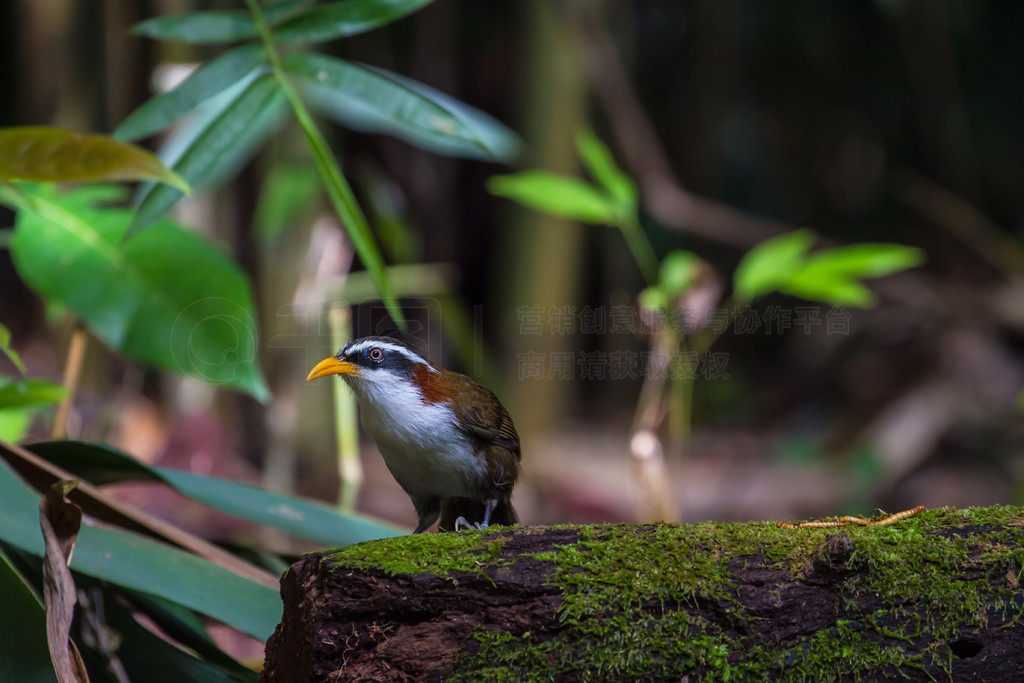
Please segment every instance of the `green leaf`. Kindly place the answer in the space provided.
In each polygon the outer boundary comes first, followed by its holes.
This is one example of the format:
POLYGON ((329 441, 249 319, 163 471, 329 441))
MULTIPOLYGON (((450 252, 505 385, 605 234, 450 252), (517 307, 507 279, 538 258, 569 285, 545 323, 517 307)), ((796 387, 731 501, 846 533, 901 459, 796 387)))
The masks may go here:
POLYGON ((595 180, 600 183, 607 193, 618 202, 624 205, 626 211, 632 212, 636 210, 637 202, 637 191, 633 180, 619 169, 607 147, 588 127, 577 132, 576 137, 577 152, 588 171, 595 180))
POLYGON ((6 355, 22 374, 25 374, 26 369, 17 352, 10 346, 11 338, 11 334, 8 328, 0 323, 0 353, 6 355))
POLYGON ((619 217, 618 207, 602 193, 592 186, 578 179, 546 171, 534 170, 513 175, 493 176, 487 181, 487 190, 495 195, 506 197, 532 209, 562 217, 590 223, 616 225, 619 217))
MULTIPOLYGON (((146 615, 165 634, 202 658, 222 668, 231 671, 241 679, 246 680, 253 677, 254 672, 244 667, 220 649, 208 633, 201 618, 193 611, 165 599, 121 588, 121 591, 133 613, 146 615)), ((146 680, 146 675, 140 675, 136 680, 146 680)), ((279 574, 287 570, 287 565, 279 574)))
POLYGON ((314 7, 283 21, 273 29, 274 40, 281 43, 318 42, 356 35, 393 22, 428 4, 433 0, 344 0, 314 7))
POLYGON ((131 33, 157 39, 192 43, 214 43, 231 42, 251 38, 257 35, 256 27, 247 13, 238 11, 209 11, 154 18, 141 22, 131 29, 131 33))
POLYGON ((10 249, 17 269, 25 281, 46 300, 66 306, 103 342, 125 355, 171 371, 189 375, 205 382, 237 388, 264 402, 270 395, 256 360, 258 334, 247 278, 230 260, 196 234, 164 220, 132 239, 123 240, 134 213, 124 209, 85 209, 63 195, 50 199, 38 194, 27 198, 18 212, 15 236, 10 249))
POLYGON ((143 149, 104 136, 84 134, 55 128, 36 127, 0 128, 0 180, 20 180, 34 182, 130 181, 152 180, 178 188, 175 192, 186 193, 190 191, 188 183, 177 174, 165 167, 159 159, 143 149))
POLYGON ((222 653, 212 661, 206 661, 169 643, 140 624, 121 601, 111 597, 103 602, 107 626, 115 631, 122 638, 117 652, 118 658, 124 666, 129 680, 136 681, 152 680, 179 681, 192 681, 206 683, 237 683, 244 681, 259 682, 259 673, 245 669, 222 653))
POLYGON ((839 274, 858 279, 884 276, 921 265, 925 259, 923 251, 917 248, 896 244, 861 243, 819 251, 811 255, 804 267, 805 271, 812 275, 820 273, 839 274))
POLYGON ((814 233, 808 230, 799 230, 768 239, 752 248, 741 261, 734 274, 734 291, 736 299, 742 302, 750 300, 774 290, 802 267, 806 259, 806 254, 815 238, 814 233))
POLYGON ((125 119, 112 134, 119 140, 133 140, 149 136, 163 129, 196 107, 244 77, 258 67, 267 63, 262 48, 258 45, 244 45, 228 51, 200 67, 174 89, 151 98, 125 119))
POLYGON ((802 268, 778 286, 780 292, 814 301, 822 301, 837 306, 849 306, 869 308, 875 305, 875 298, 870 290, 857 280, 841 274, 831 273, 814 273, 802 268))
POLYGON ((691 252, 679 250, 669 253, 661 262, 659 282, 662 290, 670 297, 678 296, 688 289, 697 273, 701 259, 691 252))
POLYGON ((19 442, 27 432, 34 416, 39 410, 39 408, 27 408, 23 409, 10 409, 0 410, 0 440, 15 443, 19 442))
MULTIPOLYGON (((269 73, 256 80, 197 136, 174 165, 175 170, 197 188, 209 187, 229 175, 254 154, 258 147, 278 126, 285 111, 285 101, 275 78, 269 73)), ((183 196, 179 191, 163 186, 154 186, 139 202, 136 215, 129 232, 135 234, 168 211, 183 196)))
POLYGON ((60 402, 65 397, 66 392, 63 386, 40 379, 32 379, 12 380, 6 377, 0 376, 0 410, 15 409, 44 406, 60 402))
POLYGON ((276 528, 298 537, 331 546, 337 546, 405 534, 408 530, 359 515, 339 512, 318 502, 277 493, 246 484, 220 478, 200 475, 165 468, 149 467, 132 457, 104 444, 60 441, 31 444, 28 448, 49 461, 95 484, 106 484, 127 481, 161 481, 182 494, 234 516, 276 528))
POLYGON ((492 160, 507 160, 518 150, 518 140, 514 134, 492 118, 428 87, 382 69, 321 55, 303 53, 290 55, 283 60, 283 69, 295 77, 305 96, 315 109, 346 126, 361 131, 389 134, 428 150, 444 154, 492 160))
POLYGON ((0 593, 3 597, 3 607, 0 611, 0 680, 31 683, 57 681, 47 645, 46 614, 42 603, 31 587, 11 563, 8 557, 0 549, 0 593))
MULTIPOLYGON (((198 44, 232 42, 255 37, 259 34, 255 24, 247 12, 235 11, 212 11, 191 13, 150 19, 133 26, 131 33, 152 38, 198 44)), ((267 21, 274 22, 292 14, 309 0, 283 0, 268 4, 263 10, 267 21)))
MULTIPOLYGON (((270 636, 281 617, 281 603, 276 590, 241 577, 208 561, 180 550, 129 532, 105 527, 83 525, 79 534, 71 566, 74 571, 121 586, 167 599, 218 620, 262 640, 270 636)), ((0 540, 38 557, 43 555, 43 542, 39 531, 38 512, 39 497, 4 463, 0 463, 0 520, 0 540)))
POLYGON ((664 291, 659 286, 649 286, 642 289, 638 296, 638 301, 641 308, 656 311, 662 311, 667 308, 668 300, 664 291))

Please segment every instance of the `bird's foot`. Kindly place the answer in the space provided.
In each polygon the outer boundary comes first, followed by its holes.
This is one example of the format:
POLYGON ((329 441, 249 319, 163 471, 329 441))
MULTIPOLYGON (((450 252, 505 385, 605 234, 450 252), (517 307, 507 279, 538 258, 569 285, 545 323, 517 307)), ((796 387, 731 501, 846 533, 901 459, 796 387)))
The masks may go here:
POLYGON ((468 530, 483 530, 490 526, 486 523, 476 523, 471 525, 462 515, 455 520, 454 527, 455 531, 468 530))

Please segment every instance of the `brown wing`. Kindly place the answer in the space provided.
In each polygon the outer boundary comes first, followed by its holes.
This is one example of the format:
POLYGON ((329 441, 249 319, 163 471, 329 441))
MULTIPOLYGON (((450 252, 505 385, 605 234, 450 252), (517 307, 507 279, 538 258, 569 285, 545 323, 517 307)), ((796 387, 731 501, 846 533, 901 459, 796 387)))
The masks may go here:
POLYGON ((468 377, 455 372, 447 372, 445 379, 446 383, 461 400, 452 406, 462 428, 467 433, 477 438, 485 445, 495 445, 506 449, 514 454, 517 461, 521 459, 520 442, 512 420, 506 409, 492 392, 468 377))

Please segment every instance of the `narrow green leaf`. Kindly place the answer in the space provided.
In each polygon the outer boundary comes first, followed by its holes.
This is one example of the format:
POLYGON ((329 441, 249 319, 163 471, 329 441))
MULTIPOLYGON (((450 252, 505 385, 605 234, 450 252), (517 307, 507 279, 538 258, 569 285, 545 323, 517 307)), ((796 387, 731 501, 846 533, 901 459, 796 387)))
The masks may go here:
MULTIPOLYGON (((175 164, 175 170, 197 188, 209 187, 233 172, 255 153, 260 144, 272 133, 283 119, 285 101, 275 78, 269 73, 256 80, 194 139, 175 164)), ((181 193, 171 188, 155 185, 140 201, 129 234, 133 235, 164 214, 182 197, 181 193)))
POLYGON ((113 131, 113 137, 122 140, 133 140, 149 136, 163 129, 196 107, 244 77, 258 67, 267 63, 260 45, 251 44, 238 47, 224 53, 200 67, 174 89, 151 98, 132 113, 113 131))
POLYGON ((189 184, 146 150, 104 136, 85 134, 54 128, 36 127, 0 128, 0 180, 20 180, 34 182, 76 182, 122 180, 127 181, 152 180, 175 187, 180 194, 189 192, 189 184))
MULTIPOLYGON (((281 601, 275 590, 246 579, 196 556, 130 532, 84 524, 78 536, 71 567, 74 571, 121 586, 167 599, 214 618, 262 640, 270 636, 281 617, 281 601)), ((4 462, 0 465, 0 540, 38 557, 43 555, 43 541, 39 532, 38 511, 39 498, 4 462)))
POLYGON ((616 225, 619 215, 618 209, 614 203, 596 188, 578 179, 546 171, 529 171, 513 175, 493 176, 487 181, 487 190, 495 195, 506 197, 532 209, 562 217, 590 223, 616 225))
POLYGON ((518 152, 520 144, 516 135, 491 117, 429 87, 383 69, 315 54, 294 54, 283 59, 284 70, 297 77, 297 84, 314 109, 347 127, 363 132, 378 132, 394 136, 429 151, 447 155, 498 161, 510 161, 518 152))
POLYGON ((344 545, 409 533, 403 528, 353 513, 342 513, 318 502, 268 491, 254 486, 220 478, 194 474, 166 468, 148 467, 136 459, 105 444, 61 441, 31 444, 28 448, 52 463, 96 484, 106 484, 125 481, 161 481, 182 494, 237 517, 279 529, 295 536, 331 546, 344 545))
POLYGON ((28 379, 14 380, 0 375, 0 410, 17 409, 36 407, 58 403, 65 397, 66 392, 63 386, 40 379, 28 379))
MULTIPOLYGON (((197 44, 206 44, 232 42, 256 37, 258 33, 255 23, 247 12, 235 11, 208 11, 154 18, 141 22, 131 29, 131 33, 152 38, 197 44)), ((269 4, 263 9, 268 22, 273 22, 288 16, 310 0, 283 0, 269 4)))
POLYGON ((26 370, 24 365, 16 351, 10 346, 11 340, 11 334, 8 328, 0 323, 0 352, 8 358, 18 369, 24 375, 26 370))
POLYGON ((82 209, 75 201, 34 195, 18 213, 15 234, 11 249, 16 268, 26 282, 45 299, 66 306, 102 341, 125 355, 171 371, 189 375, 207 383, 238 388, 263 401, 270 397, 256 357, 258 334, 247 278, 229 259, 194 233, 163 220, 133 239, 122 240, 134 213, 124 209, 82 209))
POLYGON ((819 251, 811 255, 804 267, 809 277, 818 273, 839 274, 858 279, 884 276, 921 265, 925 261, 924 253, 919 249, 905 245, 877 243, 862 243, 819 251))
POLYGON ((577 150, 580 157, 591 176, 618 202, 624 205, 628 211, 632 212, 636 210, 637 202, 637 191, 633 180, 619 169, 607 147, 588 127, 577 132, 576 139, 577 150))
POLYGON ((149 19, 138 24, 131 29, 132 33, 156 39, 193 43, 216 43, 231 42, 255 37, 257 33, 254 23, 247 13, 238 11, 212 11, 183 14, 149 19))
POLYGON ((0 550, 0 593, 3 597, 3 607, 0 611, 0 681, 32 682, 57 681, 47 645, 46 614, 42 603, 31 587, 12 564, 6 555, 0 550))
POLYGON ((814 233, 808 230, 799 230, 768 239, 752 248, 741 261, 734 274, 734 293, 737 300, 745 302, 774 290, 802 267, 806 259, 806 254, 815 238, 814 233))
POLYGON ((837 306, 847 306, 869 308, 875 306, 875 297, 871 291, 859 281, 837 274, 809 273, 802 269, 777 287, 781 292, 806 299, 828 303, 837 306))
POLYGON ((273 38, 280 43, 318 42, 356 35, 393 22, 429 4, 432 0, 344 0, 314 7, 285 20, 273 28, 273 38))
POLYGON ((303 131, 314 160, 315 166, 333 207, 353 244, 356 252, 374 283, 390 315, 399 326, 404 328, 406 323, 386 273, 385 266, 375 239, 364 214, 338 164, 319 130, 297 95, 292 92, 289 100, 300 126, 303 131))
POLYGON ((305 137, 316 167, 332 205, 353 244, 357 254, 380 292, 389 313, 401 329, 406 329, 407 324, 387 278, 378 247, 364 215, 341 169, 309 112, 283 70, 280 57, 261 9, 257 0, 246 0, 247 5, 258 27, 263 44, 282 92, 287 100, 305 137))
MULTIPOLYGON (((346 126, 361 131, 387 133, 434 152, 496 160, 508 155, 509 148, 515 149, 515 136, 491 118, 481 126, 465 111, 470 108, 457 109, 439 93, 411 87, 408 80, 381 69, 316 54, 294 54, 283 59, 283 69, 298 79, 298 84, 314 108, 346 126)), ((482 119, 487 116, 479 112, 474 113, 482 119)))

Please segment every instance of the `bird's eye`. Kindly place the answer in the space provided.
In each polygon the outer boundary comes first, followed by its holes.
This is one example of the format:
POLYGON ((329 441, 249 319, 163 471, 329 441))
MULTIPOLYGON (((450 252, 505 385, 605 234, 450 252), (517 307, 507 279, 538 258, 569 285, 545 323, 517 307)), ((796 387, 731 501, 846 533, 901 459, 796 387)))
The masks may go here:
POLYGON ((380 361, 383 357, 383 350, 377 347, 372 347, 368 352, 368 356, 371 360, 376 361, 380 361))

